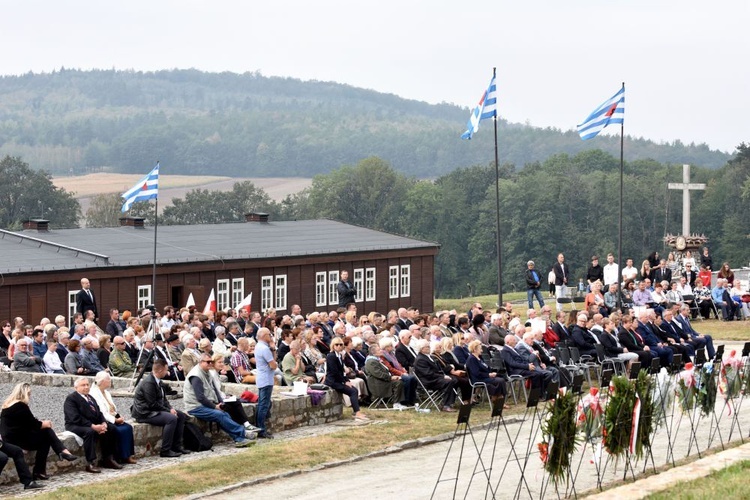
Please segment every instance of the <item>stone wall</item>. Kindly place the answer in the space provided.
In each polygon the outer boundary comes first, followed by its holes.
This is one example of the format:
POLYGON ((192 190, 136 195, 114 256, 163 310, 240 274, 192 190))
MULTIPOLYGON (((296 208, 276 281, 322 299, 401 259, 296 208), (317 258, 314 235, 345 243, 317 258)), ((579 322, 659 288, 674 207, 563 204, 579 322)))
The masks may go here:
MULTIPOLYGON (((310 396, 288 398, 278 393, 290 388, 275 387, 272 399, 271 415, 267 422, 267 426, 272 433, 302 426, 322 424, 338 420, 342 417, 343 403, 341 396, 334 391, 328 391, 323 400, 317 405, 313 405, 310 396)), ((59 387, 61 391, 70 392, 77 376, 16 372, 0 372, 0 383, 12 384, 26 382, 40 386, 59 387)), ((136 458, 160 453, 162 428, 133 422, 129 420, 134 429, 135 448, 136 458)), ((86 465, 82 446, 78 445, 74 437, 65 432, 58 435, 71 453, 78 456, 78 460, 72 463, 61 461, 53 454, 48 455, 47 471, 54 474, 68 470, 84 469, 86 465)), ((206 434, 210 434, 215 444, 229 441, 228 436, 216 427, 190 417, 206 434)), ((246 390, 257 393, 255 386, 239 384, 223 384, 222 389, 226 394, 239 396, 246 390)), ((113 378, 112 394, 121 397, 133 394, 126 392, 130 384, 129 379, 113 378)), ((17 475, 14 467, 8 464, 0 476, 0 484, 17 481, 17 475)), ((242 404, 250 422, 255 423, 256 404, 242 404)), ((182 382, 166 382, 173 388, 179 391, 181 398, 182 382)), ((26 452, 27 463, 32 466, 35 452, 26 452)))

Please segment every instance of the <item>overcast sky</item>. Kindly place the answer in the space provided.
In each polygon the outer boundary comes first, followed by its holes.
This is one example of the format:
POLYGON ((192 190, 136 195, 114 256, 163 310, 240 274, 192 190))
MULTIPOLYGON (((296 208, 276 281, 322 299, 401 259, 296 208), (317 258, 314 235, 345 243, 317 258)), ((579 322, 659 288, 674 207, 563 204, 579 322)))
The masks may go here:
MULTIPOLYGON (((571 129, 626 82, 625 133, 658 141, 707 142, 711 147, 731 152, 741 141, 750 142, 750 79, 748 22, 750 10, 749 0, 684 1, 632 0, 431 1, 388 0, 368 1, 344 0, 267 1, 130 0, 126 2, 67 0, 0 0, 0 44, 3 48, 0 73, 48 72, 60 68, 107 68, 149 70, 180 68, 238 72, 259 71, 263 74, 340 82, 434 103, 447 102, 473 107, 490 80, 492 66, 497 66, 500 114, 511 121, 571 129)), ((459 123, 456 134, 462 133, 465 123, 459 123)))

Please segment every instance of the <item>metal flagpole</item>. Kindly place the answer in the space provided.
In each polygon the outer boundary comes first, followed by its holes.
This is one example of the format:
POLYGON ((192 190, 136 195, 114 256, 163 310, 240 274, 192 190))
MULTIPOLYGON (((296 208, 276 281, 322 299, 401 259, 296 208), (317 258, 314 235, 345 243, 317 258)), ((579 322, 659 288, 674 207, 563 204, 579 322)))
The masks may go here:
MULTIPOLYGON (((623 218, 623 183, 624 161, 624 119, 621 124, 620 159, 620 181, 618 231, 618 271, 617 282, 621 284, 622 260, 623 218)), ((618 286, 619 292, 617 298, 617 309, 621 311, 622 290, 621 286, 618 286)), ((625 84, 623 81, 622 85, 623 93, 624 95, 625 84)))
MULTIPOLYGON (((155 202, 154 227, 154 252, 152 268, 152 299, 151 303, 155 305, 156 303, 156 270, 157 248, 157 241, 158 219, 158 190, 155 202)), ((159 165, 160 161, 157 161, 157 165, 159 165)))
MULTIPOLYGON (((503 302, 502 281, 502 268, 501 245, 500 229, 501 231, 500 219, 499 179, 498 145, 497 121, 498 119, 497 106, 496 104, 494 119, 493 118, 494 128, 494 147, 495 165, 496 181, 495 185, 496 189, 496 237, 498 268, 498 278, 497 282, 498 292, 498 308, 502 306, 503 302)), ((496 72, 496 68, 493 66, 493 81, 495 81, 496 72)))

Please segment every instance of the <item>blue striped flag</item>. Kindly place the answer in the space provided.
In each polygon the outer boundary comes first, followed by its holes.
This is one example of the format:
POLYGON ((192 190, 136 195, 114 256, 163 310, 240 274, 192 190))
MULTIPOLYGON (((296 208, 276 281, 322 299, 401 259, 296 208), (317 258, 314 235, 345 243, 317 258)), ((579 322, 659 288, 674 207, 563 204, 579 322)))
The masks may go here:
POLYGON ((613 96, 602 104, 585 119, 583 123, 577 126, 578 132, 582 140, 586 140, 595 137, 605 128, 610 124, 624 124, 625 89, 624 86, 613 96))
POLYGON ((121 196, 125 201, 122 207, 122 212, 128 211, 134 202, 151 200, 152 199, 157 199, 158 195, 159 163, 158 161, 156 166, 134 186, 123 194, 121 196))
POLYGON ((489 86, 482 96, 477 107, 473 110, 467 125, 467 129, 460 138, 470 140, 475 132, 479 129, 479 125, 483 120, 497 116, 496 87, 496 77, 493 75, 489 86))

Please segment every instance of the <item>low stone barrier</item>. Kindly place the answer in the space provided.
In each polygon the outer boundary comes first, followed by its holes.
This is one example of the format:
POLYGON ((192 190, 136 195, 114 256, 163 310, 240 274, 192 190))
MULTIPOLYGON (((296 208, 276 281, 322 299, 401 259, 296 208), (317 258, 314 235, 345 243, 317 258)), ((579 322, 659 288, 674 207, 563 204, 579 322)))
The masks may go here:
MULTIPOLYGON (((343 403, 341 396, 334 391, 326 391, 326 395, 317 405, 313 405, 310 396, 289 398, 279 394, 292 389, 286 387, 275 387, 273 396, 270 416, 266 423, 271 433, 303 426, 318 425, 338 420, 342 417, 343 403)), ((73 383, 78 376, 17 372, 0 372, 0 384, 13 384, 24 382, 39 386, 58 387, 64 391, 72 390, 73 383)), ((158 454, 161 448, 162 428, 127 420, 134 428, 135 453, 137 458, 158 454)), ((80 458, 74 462, 59 461, 58 457, 51 453, 48 457, 47 470, 51 475, 66 471, 83 469, 86 465, 83 447, 78 445, 74 437, 61 432, 59 436, 71 453, 80 458)), ((215 443, 228 441, 229 437, 214 424, 210 425, 193 417, 188 417, 207 434, 211 436, 215 443)), ((132 393, 126 392, 130 385, 130 379, 120 378, 113 378, 111 392, 118 397, 132 397, 132 393)), ((241 384, 223 384, 222 389, 226 394, 239 396, 246 390, 257 393, 256 386, 241 384)), ((17 474, 14 467, 7 465, 0 476, 0 484, 18 481, 17 474)), ((256 404, 243 403, 243 406, 250 422, 255 423, 256 404)), ((168 385, 180 393, 177 399, 181 398, 182 382, 167 382, 168 385)), ((32 468, 35 452, 26 452, 26 461, 32 468)), ((122 408, 124 415, 129 415, 129 408, 122 408)))

